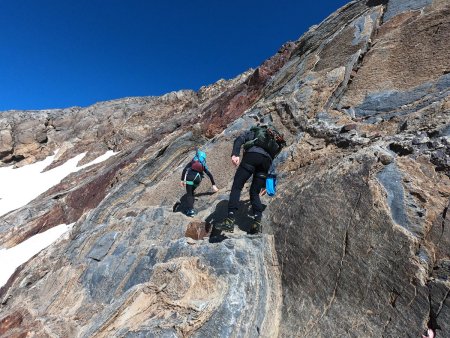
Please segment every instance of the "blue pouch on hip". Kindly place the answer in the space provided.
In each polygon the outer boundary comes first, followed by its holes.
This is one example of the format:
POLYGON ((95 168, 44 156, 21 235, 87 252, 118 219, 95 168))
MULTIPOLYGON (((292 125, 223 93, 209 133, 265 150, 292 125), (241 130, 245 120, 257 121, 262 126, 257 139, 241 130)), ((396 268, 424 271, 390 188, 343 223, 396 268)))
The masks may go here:
POLYGON ((275 174, 269 174, 266 179, 266 191, 268 195, 268 196, 272 197, 275 196, 276 192, 276 187, 277 179, 275 174))

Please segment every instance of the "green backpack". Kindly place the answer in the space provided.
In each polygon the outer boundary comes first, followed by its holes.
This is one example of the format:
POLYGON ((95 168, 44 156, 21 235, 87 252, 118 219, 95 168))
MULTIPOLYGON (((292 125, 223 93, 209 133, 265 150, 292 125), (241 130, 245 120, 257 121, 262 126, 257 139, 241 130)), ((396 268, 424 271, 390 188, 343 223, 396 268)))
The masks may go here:
POLYGON ((284 139, 282 134, 277 131, 273 126, 255 126, 250 129, 250 131, 253 131, 255 135, 254 139, 249 141, 244 144, 244 149, 247 150, 253 146, 257 146, 262 148, 274 159, 276 155, 280 152, 282 148, 286 143, 284 139))

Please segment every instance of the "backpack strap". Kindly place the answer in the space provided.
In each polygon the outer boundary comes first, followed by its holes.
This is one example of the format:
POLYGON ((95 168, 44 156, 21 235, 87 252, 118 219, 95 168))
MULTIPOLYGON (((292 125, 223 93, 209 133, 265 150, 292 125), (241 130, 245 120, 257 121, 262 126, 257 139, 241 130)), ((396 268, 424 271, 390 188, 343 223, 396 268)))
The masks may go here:
POLYGON ((196 175, 192 181, 188 181, 187 178, 187 172, 186 172, 183 182, 187 185, 191 185, 195 187, 196 187, 200 184, 195 183, 195 181, 199 176, 201 177, 200 173, 197 172, 196 175))

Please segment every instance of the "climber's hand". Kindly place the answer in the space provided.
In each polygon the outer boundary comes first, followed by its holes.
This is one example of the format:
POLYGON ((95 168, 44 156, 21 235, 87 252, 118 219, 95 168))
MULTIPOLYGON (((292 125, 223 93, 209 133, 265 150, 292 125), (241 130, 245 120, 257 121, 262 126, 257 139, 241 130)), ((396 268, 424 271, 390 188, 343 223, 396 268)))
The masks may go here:
POLYGON ((427 331, 427 335, 422 335, 422 338, 434 338, 435 336, 435 334, 433 330, 432 329, 428 329, 427 331))
POLYGON ((236 166, 238 166, 240 162, 240 160, 239 156, 234 156, 234 154, 231 158, 232 163, 236 166))

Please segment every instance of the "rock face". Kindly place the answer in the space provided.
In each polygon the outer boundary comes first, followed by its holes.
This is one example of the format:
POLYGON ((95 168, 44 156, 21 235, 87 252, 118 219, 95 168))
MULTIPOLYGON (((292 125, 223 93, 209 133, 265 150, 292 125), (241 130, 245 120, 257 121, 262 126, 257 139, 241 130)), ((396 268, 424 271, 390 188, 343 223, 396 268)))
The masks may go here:
POLYGON ((0 157, 3 164, 20 166, 35 162, 58 150, 55 166, 85 151, 84 164, 111 148, 120 152, 108 160, 74 173, 27 205, 0 217, 0 245, 6 249, 57 224, 76 222, 70 234, 22 265, 1 289, 0 335, 7 337, 35 336, 42 337, 300 337, 305 336, 336 337, 418 337, 429 326, 441 337, 450 336, 450 112, 449 94, 450 4, 444 0, 373 0, 350 2, 297 40, 284 45, 277 54, 257 68, 229 81, 220 81, 197 92, 183 91, 152 98, 132 98, 96 104, 92 107, 32 112, 0 112, 0 157), (279 180, 277 197, 264 199, 263 235, 246 235, 249 223, 249 200, 244 190, 236 233, 225 236, 213 230, 213 224, 224 218, 234 170, 229 162, 232 141, 240 132, 259 121, 271 121, 285 134, 289 144, 276 159, 279 180), (207 178, 199 187, 195 206, 199 213, 195 220, 174 211, 174 204, 184 193, 177 185, 182 167, 191 157, 196 146, 208 153, 208 164, 221 191, 211 195, 207 178))

